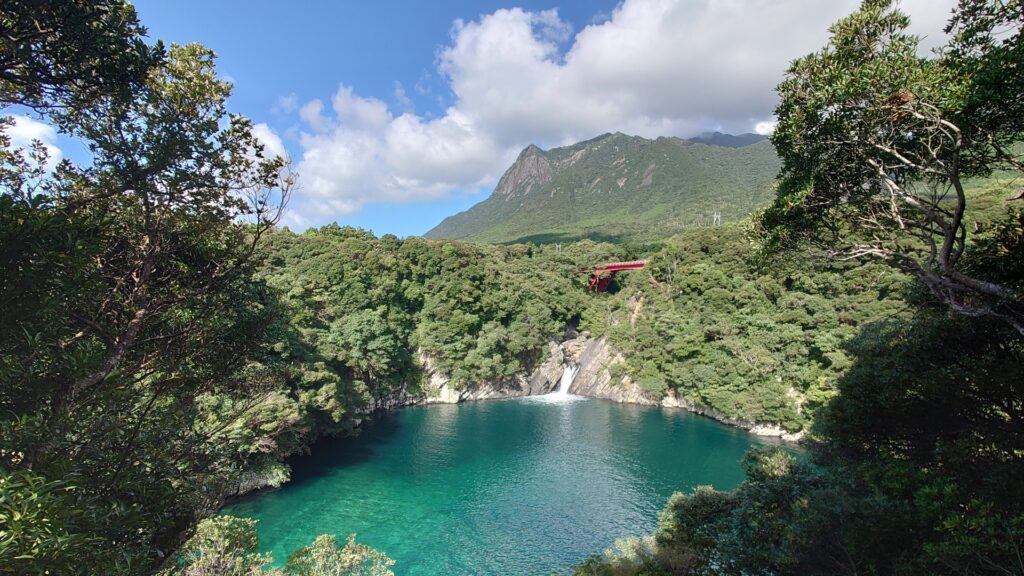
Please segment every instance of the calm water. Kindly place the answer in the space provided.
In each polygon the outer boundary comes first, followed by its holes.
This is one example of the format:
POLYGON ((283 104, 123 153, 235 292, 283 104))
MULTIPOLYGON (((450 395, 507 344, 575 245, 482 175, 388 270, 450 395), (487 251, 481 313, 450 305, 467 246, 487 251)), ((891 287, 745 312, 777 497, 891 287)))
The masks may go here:
POLYGON ((334 440, 316 445, 309 456, 292 461, 293 480, 280 489, 231 505, 224 513, 258 518, 261 547, 282 562, 289 551, 310 543, 318 533, 334 533, 341 539, 355 531, 360 541, 385 552, 396 560, 395 575, 457 575, 461 574, 534 575, 566 572, 572 565, 612 545, 615 538, 650 533, 670 493, 703 484, 730 490, 742 480, 741 457, 757 441, 746 433, 679 410, 623 405, 594 400, 547 403, 537 398, 409 408, 378 416, 355 438, 334 440))

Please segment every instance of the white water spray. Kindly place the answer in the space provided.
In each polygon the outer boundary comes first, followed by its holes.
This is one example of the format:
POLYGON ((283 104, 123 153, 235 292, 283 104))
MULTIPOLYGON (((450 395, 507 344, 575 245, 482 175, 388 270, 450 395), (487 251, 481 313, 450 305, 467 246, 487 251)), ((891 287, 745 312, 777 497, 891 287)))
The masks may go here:
POLYGON ((558 385, 555 390, 546 394, 533 396, 528 396, 525 400, 551 404, 566 404, 585 399, 583 397, 574 395, 569 393, 570 388, 579 371, 579 367, 566 364, 558 385))
POLYGON ((567 365, 564 370, 557 389, 552 395, 567 396, 569 395, 569 389, 575 378, 578 371, 578 367, 570 365, 567 365))

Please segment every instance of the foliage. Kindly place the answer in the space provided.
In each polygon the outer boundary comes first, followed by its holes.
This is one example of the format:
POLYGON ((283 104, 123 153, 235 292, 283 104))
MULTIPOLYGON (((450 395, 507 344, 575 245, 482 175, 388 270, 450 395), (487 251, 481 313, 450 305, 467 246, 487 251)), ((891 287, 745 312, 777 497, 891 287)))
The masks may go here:
POLYGON ((80 560, 73 557, 76 551, 97 544, 99 539, 90 535, 84 530, 74 512, 85 504, 73 484, 67 480, 49 481, 26 470, 0 474, 0 567, 18 573, 48 570, 52 573, 66 573, 72 571, 80 560))
POLYGON ((284 569, 285 575, 306 576, 394 576, 389 567, 395 563, 384 554, 376 551, 364 545, 356 544, 354 534, 349 536, 345 546, 340 546, 334 537, 329 535, 318 536, 312 545, 300 549, 290 555, 284 569))
MULTIPOLYGON (((888 574, 1019 574, 1019 552, 1023 546, 1021 489, 1024 467, 1022 460, 1024 344, 1011 328, 924 308, 913 321, 888 320, 871 325, 847 346, 854 365, 839 380, 839 393, 817 417, 811 454, 800 459, 776 448, 748 454, 746 480, 735 492, 725 494, 702 487, 690 494, 674 494, 663 514, 648 563, 617 574, 828 574, 851 573, 888 574), (688 557, 687 571, 672 571, 670 558, 688 557), (970 357, 970 362, 949 360, 970 357)), ((609 560, 594 559, 577 573, 598 575, 609 560)))
POLYGON ((358 230, 328 226, 299 235, 284 230, 267 235, 263 252, 265 264, 259 273, 276 292, 284 295, 284 315, 291 328, 274 331, 282 338, 273 345, 289 381, 312 416, 313 435, 346 426, 345 409, 357 410, 399 390, 414 391, 423 378, 424 362, 462 388, 526 373, 540 361, 549 341, 574 324, 597 335, 607 334, 626 357, 625 373, 656 396, 670 393, 739 421, 781 424, 794 432, 808 425, 814 413, 834 392, 834 382, 850 364, 840 345, 865 323, 901 313, 904 277, 883 267, 848 265, 819 271, 797 262, 779 272, 760 269, 742 227, 728 225, 684 232, 651 254, 649 271, 620 275, 617 294, 587 294, 579 267, 604 260, 636 257, 629 249, 586 241, 559 246, 495 246, 387 237, 379 238, 358 230))
POLYGON ((98 3, 94 7, 44 4, 23 9, 48 35, 19 56, 46 63, 54 74, 84 74, 83 83, 59 75, 32 85, 5 84, 4 90, 26 90, 23 103, 42 105, 88 94, 88 99, 50 109, 47 117, 91 148, 92 165, 79 167, 66 162, 47 173, 44 147, 11 151, 6 134, 0 140, 0 261, 5 269, 0 284, 0 463, 11 503, 35 501, 60 510, 17 523, 7 550, 17 550, 20 573, 142 573, 177 546, 198 515, 212 507, 243 465, 247 448, 226 432, 239 419, 246 421, 283 386, 271 367, 261 364, 263 327, 272 316, 272 296, 252 275, 253 244, 273 222, 291 184, 283 160, 265 158, 246 118, 228 115, 225 105, 231 86, 217 79, 211 52, 199 46, 172 47, 160 62, 149 62, 145 82, 136 85, 102 66, 128 63, 115 57, 95 69, 96 50, 128 50, 141 45, 133 10, 120 4, 98 3), (55 15, 73 20, 65 30, 47 32, 55 15), (76 43, 85 43, 70 61, 55 64, 45 58, 67 58, 76 43), (99 36, 82 37, 79 23, 99 36))
POLYGON ((140 24, 133 6, 122 0, 74 0, 70 1, 32 0, 5 0, 0 7, 0 21, 5 32, 0 40, 0 105, 18 104, 39 108, 88 106, 100 97, 115 94, 125 95, 142 83, 151 67, 158 64, 163 54, 163 45, 147 46, 143 39, 146 31, 140 24))
POLYGON ((705 489, 671 497, 653 542, 641 556, 634 552, 590 560, 575 569, 583 574, 1022 574, 1024 462, 1024 344, 1019 327, 1016 294, 1022 283, 1020 243, 1024 225, 1017 206, 1006 207, 1006 173, 993 173, 1000 166, 1019 171, 1021 3, 962 0, 952 22, 953 41, 937 58, 919 58, 916 39, 904 33, 908 21, 885 0, 867 0, 859 11, 835 25, 830 47, 796 62, 780 88, 779 129, 773 139, 784 161, 779 200, 757 221, 768 251, 810 239, 826 252, 881 255, 924 281, 920 289, 907 289, 907 313, 864 319, 853 332, 833 341, 846 358, 846 368, 836 373, 835 390, 816 412, 808 455, 798 458, 776 448, 749 454, 745 480, 737 490, 724 494, 705 489), (942 195, 947 184, 956 191, 947 198, 942 195), (965 177, 994 174, 995 179, 965 177))
POLYGON ((1023 44, 1021 3, 963 0, 950 28, 955 33, 949 45, 932 58, 919 57, 918 39, 906 32, 910 20, 885 0, 866 0, 858 11, 834 24, 830 44, 823 50, 796 60, 779 88, 778 126, 771 139, 783 161, 778 198, 757 220, 768 250, 808 241, 821 242, 829 251, 847 258, 874 258, 915 275, 938 298, 962 314, 1000 318, 1024 333, 1024 314, 1018 286, 971 274, 961 261, 972 253, 969 225, 970 177, 987 176, 1000 169, 1022 170, 1020 149, 1011 146, 1024 137, 1019 102, 1024 98, 1019 63, 1023 44))
POLYGON ((900 314, 906 306, 901 297, 906 283, 904 276, 880 266, 843 265, 825 268, 794 260, 771 271, 754 260, 755 253, 741 226, 728 226, 691 230, 667 240, 663 248, 649 256, 649 274, 622 275, 619 293, 593 299, 583 315, 583 326, 598 334, 607 334, 624 355, 626 374, 656 396, 672 393, 691 403, 708 408, 722 416, 742 421, 780 424, 793 432, 809 425, 816 410, 835 393, 835 381, 851 364, 840 345, 868 322, 900 314))
POLYGON ((597 244, 578 253, 522 247, 500 247, 388 237, 376 238, 366 232, 330 225, 298 235, 283 230, 270 235, 265 246, 266 263, 261 273, 271 287, 282 293, 298 341, 277 343, 276 347, 297 372, 293 376, 309 402, 327 410, 323 400, 341 395, 340 405, 363 404, 403 387, 415 390, 421 382, 424 359, 460 387, 513 376, 529 369, 541 356, 550 338, 559 335, 578 313, 585 294, 577 268, 593 250, 610 250, 597 244))
POLYGON ((199 523, 194 534, 181 549, 176 565, 166 573, 184 576, 256 576, 263 573, 262 567, 270 562, 270 557, 257 554, 258 544, 254 520, 229 516, 214 516, 199 523))
MULTIPOLYGON (((611 339, 627 358, 623 372, 653 395, 672 394, 726 418, 812 429, 815 444, 807 460, 777 449, 748 456, 746 482, 732 494, 705 488, 671 498, 653 538, 620 541, 618 551, 580 567, 586 574, 917 573, 985 574, 1018 571, 1024 524, 1021 502, 1024 356, 1019 334, 983 316, 1015 320, 1024 267, 1021 212, 1006 205, 1002 169, 1020 170, 1020 3, 963 0, 951 25, 952 43, 935 58, 919 58, 903 17, 882 0, 868 0, 860 11, 836 25, 831 48, 798 61, 781 89, 780 128, 774 139, 785 163, 778 201, 757 222, 769 249, 811 237, 829 253, 848 238, 925 280, 931 294, 969 317, 948 316, 893 268, 846 261, 824 270, 791 253, 768 272, 738 225, 688 230, 655 247, 595 243, 494 246, 374 235, 334 225, 300 234, 272 229, 293 182, 285 159, 265 157, 249 121, 226 110, 230 86, 216 77, 212 52, 200 46, 147 46, 132 7, 119 2, 5 3, 0 14, 9 32, 0 42, 0 103, 28 105, 90 148, 92 164, 48 167, 45 146, 16 151, 0 129, 0 489, 0 570, 22 573, 101 573, 260 574, 270 559, 259 554, 252 520, 220 517, 198 522, 232 492, 287 478, 282 459, 321 434, 348 432, 372 407, 417 391, 428 369, 448 375, 456 389, 513 378, 540 362, 549 341, 575 325, 611 339), (615 293, 587 294, 580 266, 637 256, 651 259, 647 272, 623 275, 615 293)), ((764 144, 729 151, 665 138, 653 142, 614 135, 568 148, 524 153, 533 173, 505 190, 523 197, 515 217, 496 212, 505 227, 478 228, 503 239, 557 240, 611 230, 609 238, 661 239, 711 208, 737 219, 758 203, 772 158, 764 144), (626 185, 649 192, 608 203, 573 203, 626 185)), ((364 546, 324 536, 289 557, 283 573, 390 574, 390 559, 364 546)))
POLYGON ((384 554, 355 542, 355 535, 351 535, 342 547, 332 535, 319 535, 311 545, 301 548, 290 555, 283 570, 267 568, 271 561, 270 556, 259 554, 255 520, 230 516, 214 516, 200 522, 194 535, 186 542, 173 562, 161 574, 165 576, 307 576, 394 576, 389 567, 395 563, 384 554))

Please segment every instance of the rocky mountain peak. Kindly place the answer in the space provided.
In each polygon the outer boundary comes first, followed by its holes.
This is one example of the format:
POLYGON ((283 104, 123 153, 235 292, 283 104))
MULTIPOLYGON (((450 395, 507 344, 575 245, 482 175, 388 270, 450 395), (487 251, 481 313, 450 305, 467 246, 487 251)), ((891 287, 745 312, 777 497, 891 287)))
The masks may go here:
POLYGON ((507 170, 498 183, 495 194, 508 198, 521 194, 526 195, 533 189, 542 187, 552 179, 552 167, 544 152, 532 143, 522 151, 513 165, 507 170))

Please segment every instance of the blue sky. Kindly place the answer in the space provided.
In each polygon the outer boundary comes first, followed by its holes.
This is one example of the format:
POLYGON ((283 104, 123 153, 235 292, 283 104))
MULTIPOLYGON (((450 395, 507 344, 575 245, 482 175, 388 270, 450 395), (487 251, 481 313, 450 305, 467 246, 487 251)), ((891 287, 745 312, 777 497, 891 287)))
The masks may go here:
MULTIPOLYGON (((300 180, 283 223, 295 230, 336 222, 400 236, 421 235, 446 217, 484 199, 519 152, 530 143, 549 148, 616 131, 648 137, 689 136, 713 130, 735 133, 772 130, 776 86, 791 60, 825 45, 828 25, 856 8, 860 0, 720 0, 384 1, 345 1, 135 0, 140 17, 152 37, 179 43, 200 42, 217 51, 219 72, 236 85, 229 108, 251 118, 269 151, 290 156, 300 180)), ((912 31, 928 36, 925 45, 935 45, 954 0, 903 0, 901 6, 913 17, 912 31)), ((10 133, 16 145, 38 137, 56 154, 78 159, 75 145, 32 118, 20 117, 10 133)))
MULTIPOLYGON (((362 95, 379 98, 398 111, 410 104, 419 115, 440 115, 451 102, 452 94, 437 72, 437 52, 447 41, 456 19, 472 20, 510 5, 494 1, 341 2, 299 3, 272 1, 233 2, 136 0, 136 7, 151 36, 169 42, 199 42, 217 51, 219 71, 235 83, 231 108, 284 134, 294 123, 294 117, 282 111, 278 99, 293 94, 302 102, 334 94, 341 82, 357 88, 362 95), (398 84, 409 101, 400 101, 395 97, 398 84)), ((357 214, 339 215, 337 222, 369 229, 379 234, 420 235, 449 215, 466 209, 488 196, 493 186, 454 190, 447 197, 422 201, 365 204, 357 214)), ((610 0, 591 0, 558 6, 561 18, 579 28, 611 12, 617 2, 610 0)), ((548 2, 519 2, 515 5, 539 12, 556 6, 548 2)), ((287 138, 282 141, 295 160, 301 159, 301 148, 287 138)))

